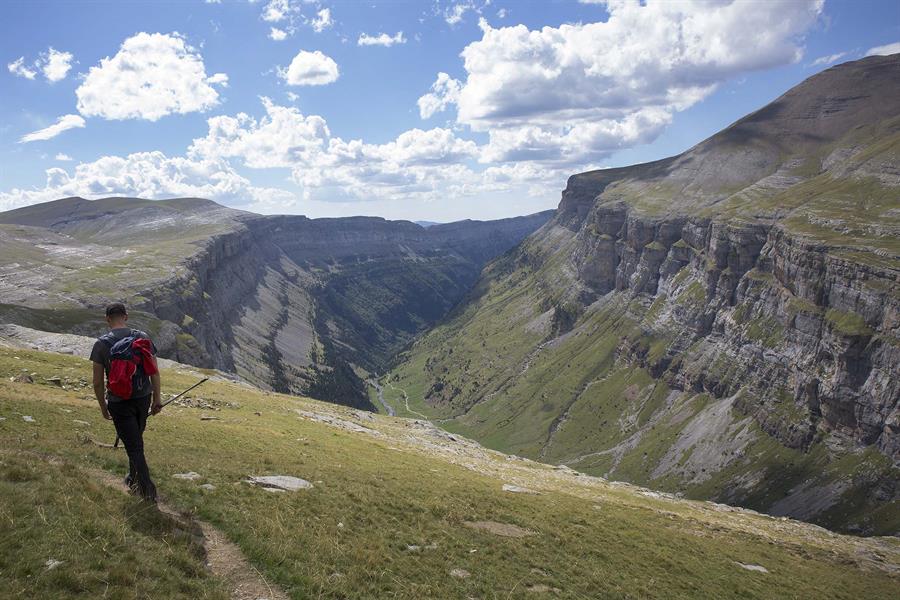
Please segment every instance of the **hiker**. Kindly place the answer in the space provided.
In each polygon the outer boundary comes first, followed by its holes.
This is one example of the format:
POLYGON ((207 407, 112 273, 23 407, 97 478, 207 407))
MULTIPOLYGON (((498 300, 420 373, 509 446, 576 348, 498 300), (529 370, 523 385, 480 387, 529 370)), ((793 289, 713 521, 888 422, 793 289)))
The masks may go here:
POLYGON ((118 437, 122 440, 129 459, 129 472, 125 482, 131 492, 151 502, 156 502, 156 489, 151 477, 144 453, 143 434, 149 413, 156 414, 161 410, 160 379, 155 357, 156 349, 148 335, 142 331, 127 327, 128 315, 123 303, 112 303, 105 308, 106 320, 110 330, 98 338, 93 347, 90 358, 93 363, 93 387, 103 418, 113 421, 118 437))

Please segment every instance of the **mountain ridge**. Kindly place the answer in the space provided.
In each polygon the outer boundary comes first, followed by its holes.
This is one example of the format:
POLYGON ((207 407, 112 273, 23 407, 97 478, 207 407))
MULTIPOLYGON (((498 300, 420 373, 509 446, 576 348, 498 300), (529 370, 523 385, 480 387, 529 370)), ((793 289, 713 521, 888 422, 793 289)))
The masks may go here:
POLYGON ((306 394, 372 409, 360 369, 379 369, 406 342, 450 308, 473 282, 485 261, 508 249, 550 217, 550 212, 489 222, 468 221, 425 228, 408 221, 391 221, 378 217, 323 218, 285 215, 263 216, 227 208, 205 199, 187 198, 160 201, 115 197, 92 201, 75 197, 0 213, 0 238, 10 250, 1 266, 6 285, 0 285, 0 318, 13 323, 87 334, 103 329, 99 308, 111 300, 127 300, 139 322, 156 337, 162 355, 200 366, 226 369, 272 389, 306 394), (368 303, 358 302, 365 295, 380 300, 368 303))
POLYGON ((385 380, 405 392, 387 400, 440 420, 443 426, 498 449, 696 497, 717 499, 860 533, 900 531, 900 372, 900 295, 900 176, 900 55, 869 58, 828 69, 683 154, 651 163, 574 175, 568 179, 556 216, 512 252, 490 263, 464 303, 408 350, 385 380))

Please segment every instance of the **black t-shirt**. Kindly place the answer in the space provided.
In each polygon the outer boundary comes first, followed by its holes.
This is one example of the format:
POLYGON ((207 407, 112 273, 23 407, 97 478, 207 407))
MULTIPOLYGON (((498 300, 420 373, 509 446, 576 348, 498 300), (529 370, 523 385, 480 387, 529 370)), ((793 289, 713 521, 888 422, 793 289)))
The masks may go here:
MULTIPOLYGON (((110 367, 110 351, 111 345, 99 338, 93 346, 90 357, 91 361, 103 365, 107 380, 108 380, 110 367)), ((112 329, 109 333, 102 336, 112 342, 112 344, 128 336, 135 335, 140 338, 150 339, 146 332, 125 327, 112 329)), ((132 398, 142 398, 152 393, 149 376, 144 376, 132 394, 132 398)), ((121 402, 122 399, 110 393, 107 388, 106 397, 108 402, 121 402)), ((156 356, 157 350, 151 339, 151 350, 154 356, 156 356)))

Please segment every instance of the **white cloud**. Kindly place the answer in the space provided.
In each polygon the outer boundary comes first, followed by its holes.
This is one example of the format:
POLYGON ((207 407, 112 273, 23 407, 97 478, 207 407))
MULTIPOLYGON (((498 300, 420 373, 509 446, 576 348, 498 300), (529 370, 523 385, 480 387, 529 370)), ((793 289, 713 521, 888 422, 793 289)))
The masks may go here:
POLYGON ((460 2, 449 7, 444 13, 444 17, 447 24, 454 26, 462 21, 466 12, 475 10, 475 6, 473 2, 469 1, 470 2, 460 2))
POLYGON ((194 139, 188 151, 190 157, 241 158, 245 165, 256 168, 291 167, 301 162, 307 162, 324 151, 330 132, 324 119, 316 115, 304 116, 296 108, 277 106, 267 98, 261 98, 267 114, 258 120, 242 112, 235 116, 218 116, 208 119, 208 132, 206 137, 194 139))
POLYGON ((263 10, 262 19, 268 22, 279 22, 288 18, 296 10, 288 0, 270 0, 263 10))
MULTIPOLYGON (((532 31, 523 25, 495 29, 481 19, 482 39, 468 45, 461 53, 467 74, 456 99, 458 123, 491 134, 482 158, 491 161, 534 159, 577 164, 597 160, 622 147, 653 140, 675 114, 708 96, 719 83, 737 74, 794 62, 802 56, 802 35, 815 22, 822 10, 822 0, 774 0, 763 3, 740 0, 713 2, 701 0, 679 2, 611 0, 605 3, 609 18, 605 22, 568 24, 532 31)), ((434 91, 420 99, 420 113, 429 115, 453 102, 453 92, 444 103, 434 91)))
POLYGON ((268 37, 275 41, 284 41, 287 37, 287 32, 281 29, 275 27, 271 27, 270 32, 268 37))
POLYGON ((893 54, 900 53, 900 42, 893 43, 871 48, 866 52, 866 56, 880 55, 884 56, 893 54))
POLYGON ((339 76, 338 64, 330 57, 317 50, 313 52, 301 51, 297 54, 286 69, 279 69, 279 74, 285 81, 289 85, 299 86, 304 85, 323 85, 331 83, 337 80, 339 76))
POLYGON ((72 157, 66 154, 62 153, 59 153, 54 156, 55 160, 65 162, 72 161, 73 159, 72 157))
POLYGON ((290 168, 293 180, 303 188, 304 197, 330 200, 410 197, 425 194, 437 194, 437 189, 479 180, 479 176, 462 163, 477 158, 478 150, 474 142, 457 138, 451 130, 438 128, 429 130, 411 129, 384 144, 372 144, 357 140, 346 140, 332 135, 324 118, 314 115, 303 115, 297 108, 279 106, 263 97, 266 115, 258 120, 245 114, 214 117, 208 120, 209 130, 206 137, 195 139, 187 152, 191 159, 237 159, 250 168, 290 168))
POLYGON ((233 205, 245 205, 256 202, 271 201, 292 201, 294 195, 282 189, 255 187, 224 161, 213 159, 192 160, 184 157, 168 157, 160 151, 133 153, 125 157, 105 156, 93 162, 78 164, 71 173, 59 167, 48 169, 44 188, 30 190, 16 189, 0 194, 0 211, 69 196, 93 198, 115 195, 156 199, 187 196, 208 198, 233 205))
POLYGON ((9 72, 14 75, 28 79, 33 80, 37 74, 37 71, 26 66, 24 56, 22 56, 7 65, 9 72))
POLYGON ((210 85, 219 85, 223 87, 223 88, 227 88, 229 79, 227 74, 223 73, 217 73, 210 76, 206 79, 206 83, 210 85))
POLYGON ((846 52, 837 53, 820 57, 814 60, 811 64, 811 66, 829 65, 839 60, 848 54, 846 52))
POLYGON ((42 71, 46 79, 52 83, 64 79, 71 68, 71 63, 74 57, 71 53, 58 51, 50 46, 47 53, 42 55, 41 59, 42 65, 42 71))
POLYGON ((70 129, 85 127, 85 121, 81 116, 73 114, 70 114, 59 117, 56 123, 40 130, 35 131, 25 135, 20 139, 20 143, 24 143, 36 141, 42 141, 50 139, 70 129))
POLYGON ((444 110, 449 106, 458 102, 459 94, 461 87, 461 83, 457 80, 452 78, 446 73, 440 72, 431 87, 431 91, 418 99, 417 104, 419 108, 421 118, 426 119, 431 117, 436 113, 444 110))
POLYGON ((74 57, 71 53, 58 51, 50 46, 47 51, 40 54, 30 65, 26 65, 24 56, 20 57, 7 65, 9 72, 17 76, 33 80, 40 71, 48 82, 54 83, 65 78, 71 68, 71 64, 74 57))
POLYGON ((323 8, 317 12, 316 17, 310 20, 309 23, 315 32, 320 33, 333 25, 330 9, 328 8, 323 8))
POLYGON ((395 35, 391 36, 385 33, 381 33, 374 36, 364 33, 359 36, 357 43, 360 46, 371 46, 375 45, 389 47, 398 44, 403 44, 407 41, 402 31, 398 31, 395 35))
POLYGON ((202 57, 178 34, 142 33, 125 39, 115 57, 102 59, 99 65, 91 68, 76 92, 78 111, 87 116, 98 116, 108 119, 143 119, 155 121, 166 115, 204 111, 218 104, 220 97, 212 85, 227 83, 227 75, 219 73, 207 77, 202 57))

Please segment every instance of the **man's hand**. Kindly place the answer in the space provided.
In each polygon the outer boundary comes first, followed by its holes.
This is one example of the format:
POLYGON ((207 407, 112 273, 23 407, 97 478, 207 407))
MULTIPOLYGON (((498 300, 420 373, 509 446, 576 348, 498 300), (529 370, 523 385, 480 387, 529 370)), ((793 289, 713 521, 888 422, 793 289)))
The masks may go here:
POLYGON ((101 412, 104 419, 108 420, 112 420, 112 417, 108 410, 106 406, 101 406, 101 412))
POLYGON ((162 404, 159 398, 154 397, 151 406, 151 414, 154 415, 158 414, 162 409, 162 404))

